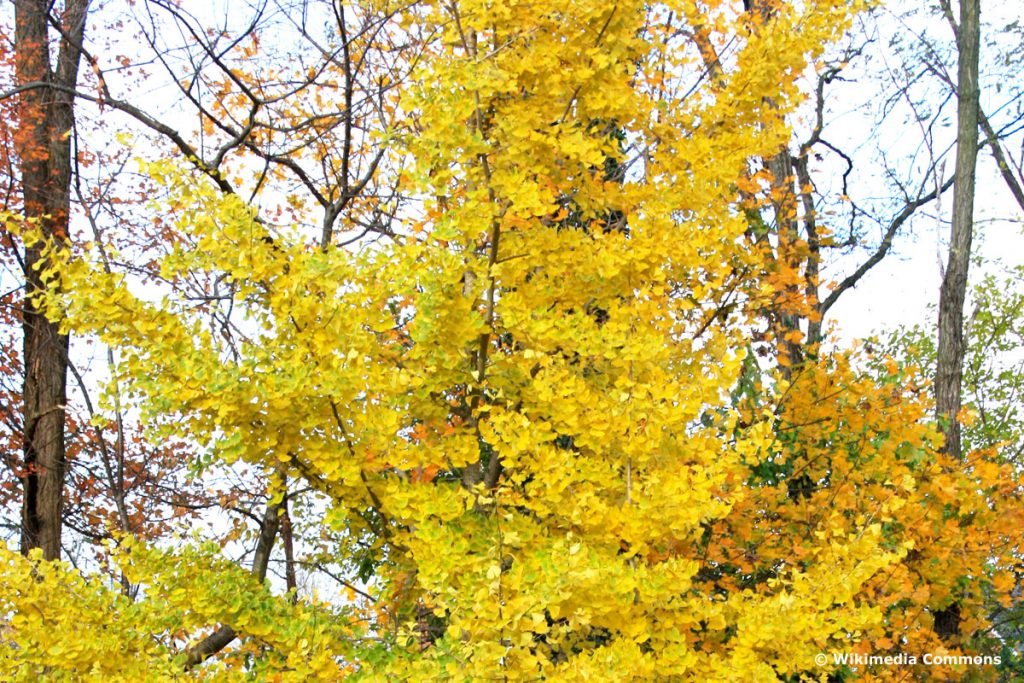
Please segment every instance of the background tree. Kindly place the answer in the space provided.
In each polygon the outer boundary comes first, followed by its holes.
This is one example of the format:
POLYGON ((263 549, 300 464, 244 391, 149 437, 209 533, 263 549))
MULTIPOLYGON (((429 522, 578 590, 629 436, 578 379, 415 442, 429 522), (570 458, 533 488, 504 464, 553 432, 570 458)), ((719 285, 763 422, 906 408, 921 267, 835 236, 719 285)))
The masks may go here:
MULTIPOLYGON (((15 67, 21 91, 17 111, 18 128, 13 138, 20 174, 23 212, 26 218, 40 221, 45 236, 59 240, 69 239, 70 195, 72 157, 70 140, 74 115, 74 99, 67 89, 76 87, 82 53, 80 48, 85 29, 88 0, 69 1, 51 28, 50 3, 21 0, 15 3, 15 67), (56 54, 56 63, 51 65, 51 48, 56 54)), ((48 560, 60 557, 64 477, 66 465, 65 440, 65 420, 68 338, 37 309, 32 299, 42 287, 42 272, 50 266, 36 247, 26 247, 23 260, 25 292, 22 308, 24 386, 22 393, 23 416, 22 507, 22 548, 24 552, 40 547, 48 560)))
POLYGON ((956 458, 962 455, 959 421, 963 359, 963 312, 973 234, 975 179, 979 122, 978 109, 978 69, 980 42, 980 8, 977 0, 961 0, 959 24, 953 24, 958 46, 957 113, 957 151, 954 178, 954 196, 950 247, 939 300, 939 308, 936 386, 936 411, 945 439, 944 449, 956 458))

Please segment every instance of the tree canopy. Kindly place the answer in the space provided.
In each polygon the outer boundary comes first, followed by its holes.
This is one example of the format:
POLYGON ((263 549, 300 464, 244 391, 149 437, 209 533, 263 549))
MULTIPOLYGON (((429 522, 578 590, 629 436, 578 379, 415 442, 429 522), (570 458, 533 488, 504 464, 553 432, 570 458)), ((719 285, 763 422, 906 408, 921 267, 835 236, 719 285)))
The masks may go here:
POLYGON ((122 514, 97 541, 92 567, 82 570, 42 552, 0 548, 0 676, 16 680, 716 681, 995 680, 1016 660, 995 620, 1019 600, 1022 493, 1019 463, 968 428, 965 452, 949 452, 930 392, 931 356, 825 344, 818 291, 821 251, 832 243, 827 217, 806 204, 809 146, 790 154, 791 123, 830 68, 827 58, 862 7, 846 2, 663 2, 578 0, 391 2, 374 0, 324 14, 324 38, 300 7, 279 7, 320 56, 306 63, 258 26, 224 48, 200 19, 167 5, 212 69, 203 88, 219 83, 215 106, 191 83, 202 145, 110 92, 96 97, 172 145, 178 153, 136 161, 145 189, 132 218, 156 226, 142 247, 112 229, 56 236, 46 217, 9 205, 3 230, 35 254, 38 283, 26 295, 59 333, 109 348, 108 379, 90 423, 124 437, 123 420, 139 424, 137 477, 147 472, 146 444, 154 444, 165 481, 199 488, 159 499, 178 517, 217 501, 257 522, 250 537, 214 515, 210 532, 181 533, 122 514), (835 658, 833 654, 918 657, 900 668, 835 658), (283 580, 267 579, 272 555, 284 552, 283 580), (260 63, 264 53, 282 55, 290 73, 260 63), (232 551, 248 544, 256 547, 248 563, 232 562, 232 551), (234 476, 249 489, 212 490, 234 476))

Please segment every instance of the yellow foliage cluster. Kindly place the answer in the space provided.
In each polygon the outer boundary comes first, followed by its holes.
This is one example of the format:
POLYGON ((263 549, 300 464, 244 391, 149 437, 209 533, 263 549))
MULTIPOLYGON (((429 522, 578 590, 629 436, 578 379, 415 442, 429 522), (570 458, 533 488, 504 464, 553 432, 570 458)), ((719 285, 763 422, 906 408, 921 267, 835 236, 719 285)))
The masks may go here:
POLYGON ((0 608, 6 616, 0 653, 0 678, 13 681, 138 681, 201 680, 236 681, 270 678, 280 681, 337 680, 345 675, 358 620, 350 612, 282 601, 242 569, 218 556, 219 547, 186 548, 173 553, 155 550, 127 540, 111 552, 111 559, 126 582, 140 582, 146 595, 134 600, 98 578, 87 578, 61 562, 43 562, 37 553, 27 558, 0 546, 0 608), (218 623, 232 623, 243 637, 243 643, 218 661, 188 675, 184 669, 185 647, 207 628, 218 623))
POLYGON ((1017 521, 1016 476, 988 458, 957 464, 938 457, 923 403, 899 384, 881 385, 856 373, 845 356, 809 361, 775 384, 762 386, 746 351, 751 323, 779 288, 743 239, 748 226, 738 194, 751 158, 771 154, 787 136, 783 117, 796 101, 798 76, 850 17, 846 4, 821 0, 776 7, 761 31, 723 6, 708 11, 710 40, 731 36, 731 69, 710 89, 701 57, 659 26, 666 16, 702 17, 698 3, 580 0, 430 4, 416 17, 433 37, 411 91, 417 131, 406 140, 424 209, 405 235, 357 254, 270 235, 240 200, 183 177, 171 162, 150 167, 178 202, 168 216, 184 238, 160 270, 170 284, 195 272, 223 274, 244 317, 245 340, 233 357, 190 308, 171 294, 152 302, 84 258, 62 257, 58 274, 65 293, 47 299, 51 315, 124 351, 120 382, 129 383, 154 431, 199 441, 222 458, 305 479, 332 500, 331 523, 343 534, 374 537, 376 609, 366 622, 273 596, 255 582, 204 554, 160 553, 135 545, 117 555, 146 594, 133 603, 61 567, 3 554, 4 632, 0 658, 27 671, 82 679, 117 674, 128 680, 182 676, 181 647, 205 626, 230 622, 243 636, 242 646, 193 676, 376 681, 728 681, 823 680, 835 667, 815 664, 817 652, 939 648, 928 615, 958 600, 964 635, 981 629, 980 588, 1007 590, 1005 572, 1017 521), (53 629, 64 629, 59 650, 39 645, 53 629))

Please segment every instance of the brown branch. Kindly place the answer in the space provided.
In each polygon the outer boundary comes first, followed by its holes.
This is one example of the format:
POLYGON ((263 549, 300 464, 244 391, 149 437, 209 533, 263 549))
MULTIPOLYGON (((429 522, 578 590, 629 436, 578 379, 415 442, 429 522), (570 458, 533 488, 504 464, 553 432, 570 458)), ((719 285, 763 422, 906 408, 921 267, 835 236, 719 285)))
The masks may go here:
POLYGON ((985 144, 989 146, 997 163, 1000 173, 1021 209, 1024 210, 1024 191, 1018 178, 1013 174, 999 141, 999 137, 985 114, 979 106, 978 114, 980 125, 986 136, 985 144))
MULTIPOLYGON (((271 553, 280 524, 280 514, 284 504, 284 498, 279 503, 269 500, 261 524, 261 529, 255 550, 251 571, 261 583, 265 579, 271 553)), ((186 671, 193 668, 225 648, 238 636, 232 626, 225 624, 188 650, 185 665, 186 671)))
POLYGON ((195 168, 212 180, 220 190, 228 194, 236 194, 234 188, 214 169, 205 164, 199 156, 198 151, 187 142, 178 131, 158 120, 126 101, 105 96, 98 97, 81 92, 75 88, 41 81, 24 84, 0 93, 0 100, 26 91, 38 89, 53 89, 93 103, 109 106, 130 116, 145 126, 169 139, 195 168))
POLYGON ((954 177, 951 176, 938 188, 908 203, 890 223, 880 244, 870 258, 834 288, 827 298, 819 304, 818 309, 822 317, 832 307, 843 293, 856 285, 863 276, 885 257, 891 248, 894 238, 899 230, 913 215, 918 209, 934 200, 953 185, 954 177))

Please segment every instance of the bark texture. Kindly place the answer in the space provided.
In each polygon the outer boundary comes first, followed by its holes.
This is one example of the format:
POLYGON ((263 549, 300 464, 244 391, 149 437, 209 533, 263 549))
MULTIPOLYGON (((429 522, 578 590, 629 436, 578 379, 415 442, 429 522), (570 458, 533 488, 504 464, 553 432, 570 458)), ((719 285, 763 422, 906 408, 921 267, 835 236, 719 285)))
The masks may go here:
POLYGON ((940 293, 936 383, 936 414, 945 438, 944 451, 957 458, 962 456, 960 425, 956 419, 961 407, 961 386, 964 351, 963 330, 963 312, 973 234, 973 214, 979 119, 979 87, 978 80, 980 35, 979 0, 962 0, 960 4, 960 20, 957 32, 958 52, 958 85, 957 150, 954 177, 954 198, 949 253, 940 293))
MULTIPOLYGON (((62 17, 50 18, 51 3, 44 0, 15 0, 15 40, 16 74, 19 86, 29 86, 20 95, 16 147, 20 168, 25 216, 39 221, 45 236, 59 240, 68 240, 71 169, 71 140, 74 118, 72 90, 77 82, 88 0, 67 0, 62 17), (51 65, 50 48, 51 28, 59 44, 55 65, 51 65)), ((48 265, 38 246, 25 248, 26 294, 23 306, 24 410, 23 460, 22 552, 41 547, 45 559, 56 559, 60 556, 65 458, 65 412, 68 363, 68 336, 60 334, 58 324, 47 320, 32 301, 33 294, 42 288, 41 272, 48 265)))

